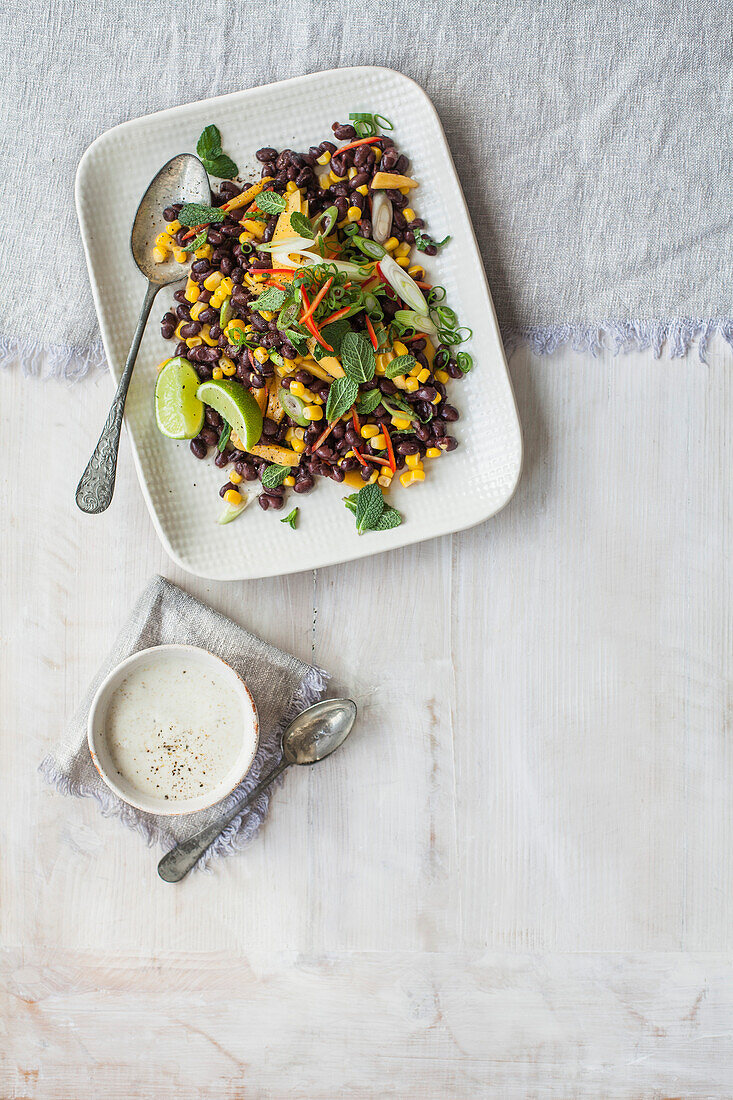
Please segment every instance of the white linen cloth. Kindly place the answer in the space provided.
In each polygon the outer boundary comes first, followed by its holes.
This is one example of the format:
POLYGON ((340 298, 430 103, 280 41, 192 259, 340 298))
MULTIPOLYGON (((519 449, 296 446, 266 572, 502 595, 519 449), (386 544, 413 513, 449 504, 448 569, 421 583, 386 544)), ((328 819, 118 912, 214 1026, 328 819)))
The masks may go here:
POLYGON ((682 354, 696 335, 703 343, 716 330, 733 340, 728 260, 733 242, 731 122, 733 111, 731 8, 711 1, 613 5, 562 0, 466 0, 459 6, 419 0, 281 0, 276 4, 207 0, 75 0, 41 0, 28 21, 11 0, 0 0, 7 61, 0 71, 0 131, 6 153, 0 210, 0 270, 5 293, 0 319, 0 363, 21 356, 26 371, 76 377, 103 359, 73 204, 74 171, 84 150, 105 128, 155 110, 308 72, 357 64, 380 64, 404 71, 426 89, 438 107, 467 196, 507 346, 528 340, 540 352, 566 341, 593 351, 608 338, 617 347, 661 348, 666 339, 673 354, 682 354))

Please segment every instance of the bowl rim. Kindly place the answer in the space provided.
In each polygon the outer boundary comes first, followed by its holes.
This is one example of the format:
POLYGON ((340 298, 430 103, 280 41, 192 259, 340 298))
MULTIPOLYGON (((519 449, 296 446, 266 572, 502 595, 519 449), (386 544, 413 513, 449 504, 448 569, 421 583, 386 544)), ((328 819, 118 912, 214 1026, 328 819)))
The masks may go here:
POLYGON ((164 643, 145 647, 131 654, 113 667, 98 685, 91 703, 87 724, 87 742, 93 765, 106 786, 122 801, 144 812, 157 816, 183 816, 212 807, 230 795, 239 785, 252 767, 260 745, 260 723, 256 704, 247 683, 227 661, 204 647, 182 643, 164 643), (104 724, 106 696, 135 664, 149 657, 153 650, 161 654, 172 651, 194 653, 199 658, 210 658, 224 668, 219 671, 229 679, 233 677, 244 715, 251 714, 254 734, 254 741, 251 753, 244 754, 244 740, 234 765, 222 780, 213 788, 197 798, 161 803, 143 794, 135 796, 122 789, 102 764, 97 748, 104 735, 104 724))

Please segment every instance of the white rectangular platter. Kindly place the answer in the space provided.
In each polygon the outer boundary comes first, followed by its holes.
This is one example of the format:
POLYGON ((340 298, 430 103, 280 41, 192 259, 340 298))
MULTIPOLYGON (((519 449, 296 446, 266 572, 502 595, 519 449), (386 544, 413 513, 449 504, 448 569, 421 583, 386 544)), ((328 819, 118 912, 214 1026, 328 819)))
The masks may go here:
POLYGON ((331 124, 356 111, 378 112, 393 120, 396 145, 409 157, 419 188, 412 203, 437 240, 450 233, 452 239, 436 258, 425 260, 428 280, 445 286, 448 300, 474 336, 466 347, 476 363, 468 378, 450 385, 451 398, 462 417, 451 429, 460 447, 426 465, 426 480, 407 489, 397 485, 389 491, 389 501, 403 513, 403 525, 388 531, 357 535, 353 518, 342 503, 345 487, 321 478, 312 494, 289 497, 300 509, 297 531, 279 522, 282 514, 250 506, 237 521, 222 527, 216 521, 223 505, 217 491, 225 479, 212 460, 196 461, 185 442, 173 442, 157 432, 152 394, 157 364, 171 353, 171 344, 161 339, 159 320, 172 301, 172 289, 160 291, 140 351, 127 402, 126 423, 142 490, 158 534, 171 558, 189 572, 213 579, 245 579, 290 573, 354 559, 466 528, 491 517, 510 500, 520 475, 522 455, 521 433, 502 345, 482 263, 460 185, 437 113, 421 87, 403 75, 383 67, 356 67, 323 72, 178 107, 127 122, 101 135, 87 150, 77 172, 76 202, 92 287, 106 353, 115 379, 121 374, 146 286, 128 250, 130 230, 137 205, 149 181, 166 161, 179 152, 193 151, 202 128, 214 122, 221 130, 225 149, 236 161, 244 180, 260 177, 254 151, 263 146, 303 150, 331 136, 331 124))

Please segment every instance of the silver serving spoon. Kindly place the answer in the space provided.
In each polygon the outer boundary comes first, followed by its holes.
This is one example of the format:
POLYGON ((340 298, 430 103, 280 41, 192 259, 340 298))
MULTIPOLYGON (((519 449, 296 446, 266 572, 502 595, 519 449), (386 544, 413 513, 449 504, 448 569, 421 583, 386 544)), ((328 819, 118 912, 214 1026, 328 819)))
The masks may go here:
POLYGON ((140 203, 133 224, 130 243, 133 258, 138 268, 149 281, 130 350, 105 424, 94 452, 79 482, 76 492, 76 503, 85 513, 102 513, 111 503, 114 490, 118 452, 124 408, 131 377, 146 324, 155 296, 161 288, 179 281, 189 273, 190 264, 182 265, 172 260, 157 264, 153 260, 154 239, 164 227, 161 211, 175 202, 211 203, 211 195, 208 177, 201 161, 194 154, 180 154, 169 161, 151 181, 140 203))
POLYGON ((222 818, 169 851, 158 864, 158 874, 165 882, 178 882, 185 876, 219 835, 243 810, 265 788, 290 765, 311 765, 330 755, 342 744, 351 731, 357 714, 356 704, 351 699, 333 699, 320 702, 301 713, 287 726, 282 735, 282 756, 277 766, 244 797, 222 818))

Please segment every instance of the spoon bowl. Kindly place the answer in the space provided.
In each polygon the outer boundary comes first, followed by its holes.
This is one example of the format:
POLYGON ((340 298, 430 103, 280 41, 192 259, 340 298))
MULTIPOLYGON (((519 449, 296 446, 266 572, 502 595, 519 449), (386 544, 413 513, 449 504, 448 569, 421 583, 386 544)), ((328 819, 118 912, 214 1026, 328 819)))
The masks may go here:
POLYGON ((333 699, 322 701, 305 710, 289 723, 282 734, 282 756, 277 766, 220 819, 185 841, 181 842, 164 856, 158 864, 158 875, 166 882, 178 882, 186 875, 226 827, 239 816, 248 804, 281 773, 292 764, 312 765, 329 756, 345 741, 353 727, 357 712, 356 704, 351 699, 333 699))
POLYGON ((162 167, 150 183, 138 207, 133 224, 130 244, 134 262, 147 280, 145 296, 130 349, 107 419, 92 456, 77 486, 76 501, 79 508, 88 514, 98 514, 110 506, 114 490, 119 446, 125 402, 138 352, 155 296, 162 287, 180 281, 189 274, 192 260, 182 264, 167 260, 160 264, 154 263, 153 252, 155 238, 165 225, 162 219, 163 210, 176 201, 209 203, 211 196, 208 176, 200 160, 194 154, 179 154, 162 167))
POLYGON ((178 202, 189 203, 209 204, 211 199, 210 187, 207 173, 198 157, 192 154, 179 154, 164 165, 152 180, 139 204, 131 231, 130 246, 134 261, 145 278, 159 288, 179 281, 188 274, 190 264, 180 264, 171 259, 158 264, 153 261, 154 240, 165 227, 162 218, 162 212, 166 207, 178 202))
POLYGON ((356 718, 357 709, 355 703, 349 699, 322 700, 296 717, 286 728, 282 736, 283 755, 288 764, 311 765, 320 761, 332 753, 343 743, 350 733, 356 718))

